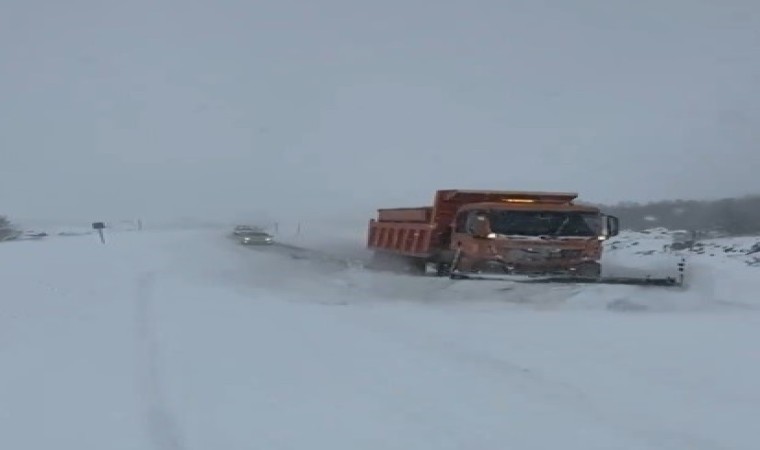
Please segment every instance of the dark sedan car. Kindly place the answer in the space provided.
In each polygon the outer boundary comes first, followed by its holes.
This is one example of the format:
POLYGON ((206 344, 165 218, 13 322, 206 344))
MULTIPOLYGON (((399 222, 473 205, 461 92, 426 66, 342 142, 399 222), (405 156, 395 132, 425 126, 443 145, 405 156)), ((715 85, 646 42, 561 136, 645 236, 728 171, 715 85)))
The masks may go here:
POLYGON ((249 231, 238 234, 241 244, 246 245, 269 245, 274 243, 274 237, 268 233, 261 231, 249 231))

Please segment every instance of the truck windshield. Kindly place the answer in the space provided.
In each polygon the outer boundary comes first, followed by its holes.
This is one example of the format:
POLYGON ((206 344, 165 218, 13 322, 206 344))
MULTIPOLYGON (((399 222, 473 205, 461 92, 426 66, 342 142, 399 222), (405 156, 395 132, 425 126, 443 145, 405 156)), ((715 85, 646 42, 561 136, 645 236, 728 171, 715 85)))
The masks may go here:
POLYGON ((599 234, 601 226, 600 215, 592 213, 547 211, 490 211, 490 229, 495 233, 505 235, 545 236, 576 236, 591 237, 599 234))

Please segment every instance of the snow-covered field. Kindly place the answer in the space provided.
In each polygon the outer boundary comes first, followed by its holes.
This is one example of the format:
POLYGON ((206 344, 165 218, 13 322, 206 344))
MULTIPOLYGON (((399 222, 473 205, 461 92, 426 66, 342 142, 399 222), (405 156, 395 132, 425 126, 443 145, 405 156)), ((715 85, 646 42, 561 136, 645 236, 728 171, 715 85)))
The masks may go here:
MULTIPOLYGON (((760 416, 760 267, 747 252, 760 238, 724 239, 710 242, 703 253, 683 252, 689 259, 686 287, 518 285, 369 273, 340 263, 340 258, 362 258, 362 233, 309 232, 285 240, 333 254, 337 259, 309 260, 286 250, 244 248, 226 237, 227 229, 169 230, 109 232, 106 246, 94 235, 50 237, 0 244, 0 449, 110 450, 249 449, 468 449, 711 449, 754 450, 760 446, 755 424, 760 416)), ((679 256, 665 253, 666 234, 628 234, 609 243, 607 262, 615 271, 660 266, 670 269, 679 256)))

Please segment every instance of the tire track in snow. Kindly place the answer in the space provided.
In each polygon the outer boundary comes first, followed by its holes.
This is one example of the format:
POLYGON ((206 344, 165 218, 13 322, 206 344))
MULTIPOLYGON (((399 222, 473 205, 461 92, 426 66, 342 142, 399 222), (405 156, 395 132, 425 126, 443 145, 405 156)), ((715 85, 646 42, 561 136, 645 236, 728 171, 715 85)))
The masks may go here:
POLYGON ((160 354, 153 312, 155 285, 155 273, 147 273, 140 276, 137 282, 136 309, 136 334, 138 354, 139 387, 145 411, 144 416, 146 430, 155 450, 182 450, 186 448, 175 417, 168 408, 161 381, 160 364, 160 354))
POLYGON ((508 383, 514 389, 545 404, 552 409, 570 411, 576 416, 583 416, 591 423, 605 424, 610 431, 619 433, 632 443, 640 443, 642 447, 675 450, 697 449, 704 450, 728 450, 727 446, 697 431, 684 430, 670 423, 662 423, 652 419, 646 411, 632 410, 628 408, 601 404, 581 387, 563 380, 561 376, 545 373, 540 369, 463 345, 458 339, 434 334, 429 334, 395 321, 380 321, 374 319, 361 321, 362 329, 371 331, 386 339, 393 340, 405 346, 419 349, 424 354, 434 354, 442 361, 453 361, 455 366, 472 369, 476 379, 484 378, 496 383, 508 383))

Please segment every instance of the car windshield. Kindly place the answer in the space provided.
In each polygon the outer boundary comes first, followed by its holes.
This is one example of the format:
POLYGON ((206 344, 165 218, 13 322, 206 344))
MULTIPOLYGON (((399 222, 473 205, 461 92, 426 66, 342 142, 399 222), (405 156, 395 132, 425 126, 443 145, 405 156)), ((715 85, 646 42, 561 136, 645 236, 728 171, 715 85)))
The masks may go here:
POLYGON ((491 230, 497 234, 510 235, 539 236, 579 236, 588 237, 595 236, 600 232, 601 222, 599 215, 593 213, 546 211, 491 211, 489 215, 491 230))

